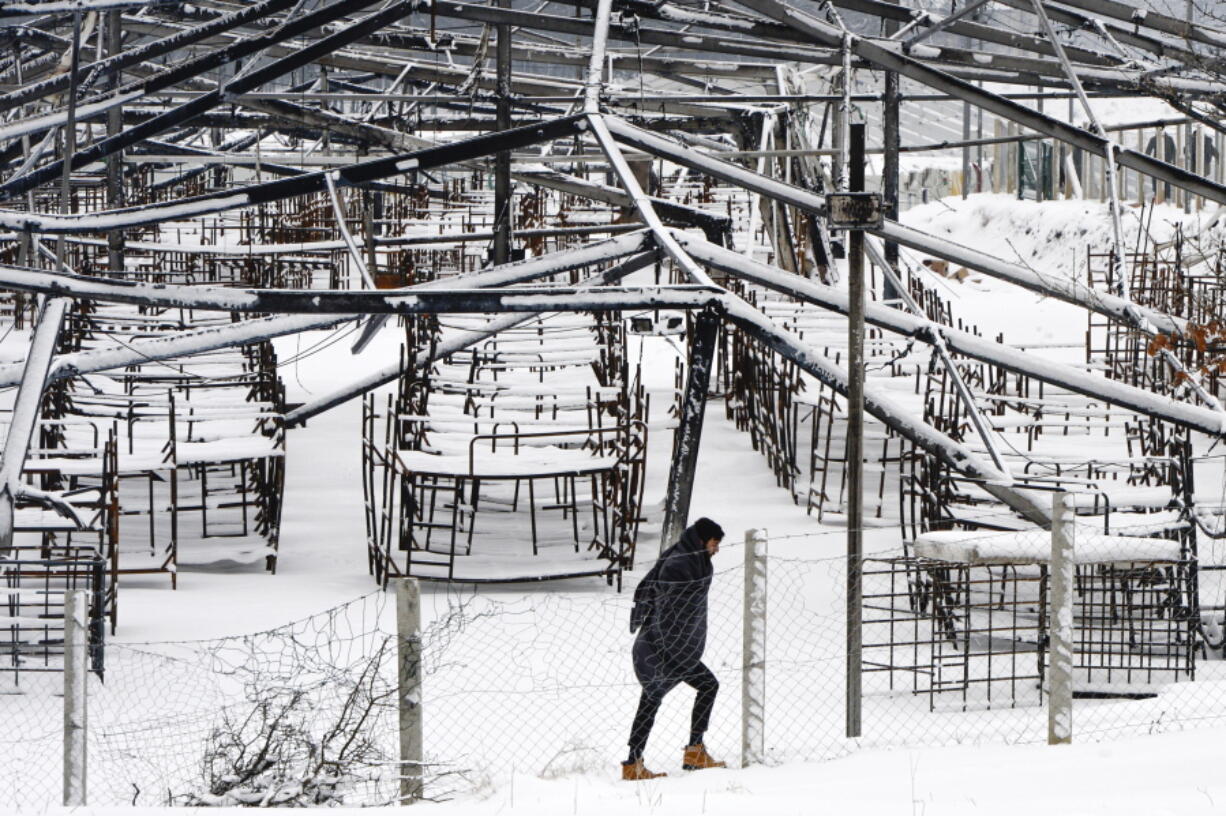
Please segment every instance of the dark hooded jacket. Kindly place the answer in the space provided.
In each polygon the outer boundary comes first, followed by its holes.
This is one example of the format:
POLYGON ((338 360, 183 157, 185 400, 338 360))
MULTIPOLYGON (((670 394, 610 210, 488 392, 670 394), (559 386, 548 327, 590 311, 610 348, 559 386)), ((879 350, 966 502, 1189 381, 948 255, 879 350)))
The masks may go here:
POLYGON ((701 661, 706 645, 708 595, 714 569, 705 543, 692 525, 682 535, 679 541, 664 552, 636 589, 634 610, 631 617, 631 631, 639 630, 633 650, 635 672, 641 683, 658 677, 679 678, 693 669, 701 661))

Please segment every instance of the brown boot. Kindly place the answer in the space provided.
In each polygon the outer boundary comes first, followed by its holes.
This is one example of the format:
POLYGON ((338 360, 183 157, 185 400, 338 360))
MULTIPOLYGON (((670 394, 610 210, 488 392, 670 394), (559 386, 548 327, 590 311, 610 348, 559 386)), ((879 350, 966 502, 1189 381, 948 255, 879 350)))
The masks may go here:
POLYGON ((703 742, 685 748, 683 760, 683 769, 687 771, 714 768, 726 768, 726 762, 716 761, 707 751, 703 742))
POLYGON ((642 760, 641 758, 633 762, 622 762, 622 781, 641 781, 653 779, 660 777, 666 777, 667 773, 656 773, 651 771, 646 768, 642 760))

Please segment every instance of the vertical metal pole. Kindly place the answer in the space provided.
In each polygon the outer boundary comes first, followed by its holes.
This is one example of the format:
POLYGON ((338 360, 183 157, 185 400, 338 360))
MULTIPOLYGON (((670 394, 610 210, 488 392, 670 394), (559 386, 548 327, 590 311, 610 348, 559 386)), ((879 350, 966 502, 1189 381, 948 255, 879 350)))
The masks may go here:
POLYGON ((720 314, 713 310, 705 309, 695 318, 693 339, 691 340, 687 381, 679 424, 676 432, 669 478, 660 546, 661 551, 679 539, 687 523, 707 395, 717 342, 720 314))
POLYGON ((86 806, 87 801, 87 766, 86 743, 87 732, 88 628, 88 591, 79 589, 70 589, 65 593, 64 626, 63 761, 63 806, 68 807, 86 806))
MULTIPOLYGON (((330 92, 329 72, 327 65, 320 65, 319 72, 319 88, 321 92, 326 94, 330 92)), ((325 126, 322 136, 322 153, 325 155, 330 155, 331 140, 330 139, 330 127, 325 126)), ((330 111, 331 107, 328 101, 325 99, 321 101, 321 106, 330 111)))
MULTIPOLYGON (((1191 122, 1186 122, 1182 128, 1184 147, 1182 158, 1184 168, 1196 171, 1195 158, 1196 153, 1195 134, 1191 122)), ((1193 205, 1193 195, 1185 191, 1183 195, 1183 205, 1185 214, 1191 214, 1193 205)))
POLYGON ((421 636, 420 596, 417 579, 403 578, 395 581, 395 590, 398 642, 398 689, 400 784, 400 804, 421 800, 424 791, 423 768, 423 720, 422 715, 421 636))
MULTIPOLYGON (((107 200, 108 207, 115 209, 123 207, 122 162, 123 151, 117 151, 106 158, 107 200)), ((121 10, 115 9, 108 12, 106 18, 106 43, 108 56, 118 55, 122 49, 121 10)), ((107 233, 108 247, 108 268, 113 274, 124 269, 124 234, 122 230, 114 230, 107 233)), ((108 138, 116 136, 122 131, 122 106, 118 105, 107 111, 106 133, 108 138)), ((121 71, 117 69, 112 72, 109 84, 112 90, 117 90, 121 83, 121 71)))
POLYGON ((1049 655, 1048 744, 1069 744, 1072 740, 1072 706, 1074 645, 1073 616, 1074 552, 1075 542, 1072 497, 1066 493, 1055 493, 1053 497, 1049 603, 1050 650, 1049 655))
MULTIPOLYGON (((67 214, 71 209, 71 160, 76 151, 76 117, 78 82, 78 73, 80 62, 80 42, 81 14, 78 10, 73 17, 73 37, 71 49, 67 119, 62 130, 62 152, 63 170, 61 178, 60 201, 60 213, 67 214)), ((65 239, 64 234, 57 235, 55 255, 57 262, 55 272, 59 273, 64 257, 65 239)))
POLYGON ((378 255, 376 241, 376 229, 374 209, 374 193, 369 190, 362 190, 362 199, 363 230, 365 235, 367 254, 367 267, 373 280, 378 274, 378 255))
MULTIPOLYGON (((970 185, 971 164, 970 159, 970 147, 964 144, 962 148, 962 183, 961 198, 964 200, 968 198, 970 185)), ((964 102, 962 116, 962 136, 964 143, 970 141, 970 128, 971 108, 969 102, 964 102)))
POLYGON ((840 93, 841 97, 836 109, 834 121, 834 146, 837 152, 834 157, 834 184, 837 191, 847 191, 847 187, 849 127, 851 115, 851 58, 850 35, 845 33, 842 42, 842 67, 840 93))
MULTIPOLYGON (((511 151, 502 151, 495 154, 494 247, 494 264, 499 265, 510 261, 512 201, 511 174, 511 151)), ((496 65, 496 124, 499 131, 511 129, 511 25, 498 25, 497 30, 496 65)), ((510 8, 510 0, 499 0, 498 7, 510 8)))
POLYGON ((742 696, 742 767, 763 762, 765 758, 764 742, 765 718, 767 611, 767 537, 765 529, 746 530, 745 537, 742 696))
MULTIPOLYGON (((851 230, 849 236, 848 271, 850 305, 849 314, 849 381, 847 405, 847 483, 848 487, 847 526, 846 733, 847 737, 859 737, 861 732, 861 630, 862 484, 864 385, 864 361, 865 305, 863 257, 863 231, 851 230)), ((864 124, 854 124, 850 130, 850 188, 852 192, 862 191, 864 185, 865 128, 864 124)))
MULTIPOLYGON (((883 126, 884 155, 882 189, 884 215, 888 219, 897 220, 899 214, 900 138, 900 104, 899 75, 895 72, 886 72, 883 103, 884 107, 883 126)), ((894 270, 896 277, 899 267, 899 249, 896 243, 887 240, 884 245, 885 262, 894 270)), ((884 276, 883 299, 887 301, 900 299, 902 295, 895 288, 889 276, 884 276)))

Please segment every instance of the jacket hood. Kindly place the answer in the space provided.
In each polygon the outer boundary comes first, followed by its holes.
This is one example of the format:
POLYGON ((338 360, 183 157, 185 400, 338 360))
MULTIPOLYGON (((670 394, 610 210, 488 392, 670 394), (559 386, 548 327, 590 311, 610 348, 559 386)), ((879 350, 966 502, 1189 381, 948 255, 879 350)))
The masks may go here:
POLYGON ((702 539, 695 526, 691 526, 684 531, 677 545, 677 552, 680 553, 692 554, 706 551, 706 542, 702 539))

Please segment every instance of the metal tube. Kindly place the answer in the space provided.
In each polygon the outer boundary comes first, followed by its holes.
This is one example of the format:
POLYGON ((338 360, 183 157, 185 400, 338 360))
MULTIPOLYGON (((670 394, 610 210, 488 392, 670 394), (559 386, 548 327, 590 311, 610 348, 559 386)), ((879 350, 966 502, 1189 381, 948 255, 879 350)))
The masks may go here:
POLYGON ((1051 530, 1050 585, 1048 608, 1050 635, 1048 676, 1049 684, 1048 711, 1048 744, 1069 744, 1072 740, 1073 677, 1075 642, 1074 617, 1075 505, 1071 494, 1057 491, 1053 496, 1053 509, 1051 530))
MULTIPOLYGON (((939 341, 953 352, 1132 411, 1154 417, 1216 437, 1226 432, 1226 423, 1217 411, 1171 399, 1167 396, 1102 377, 1086 377, 1084 369, 1038 358, 1022 350, 931 321, 922 314, 912 314, 877 303, 866 304, 866 322, 887 331, 934 345, 939 341)), ((850 309, 848 295, 831 287, 803 279, 697 238, 678 234, 678 239, 692 257, 708 266, 781 293, 791 298, 847 315, 850 309)), ((872 254, 871 241, 867 246, 872 254)))
MULTIPOLYGON (((496 152, 494 164, 494 227, 493 262, 496 266, 510 261, 512 217, 511 153, 509 149, 496 152)), ((503 24, 496 27, 496 130, 501 131, 511 130, 511 26, 503 24)), ((503 8, 510 7, 510 0, 498 0, 498 5, 503 8)))
POLYGON ((686 255, 672 235, 663 225, 650 200, 641 189, 630 167, 621 154, 620 149, 607 129, 603 116, 599 114, 587 114, 592 132, 601 148, 606 154, 620 182, 632 201, 640 216, 649 228, 656 243, 682 270, 688 279, 695 283, 711 286, 715 285, 702 268, 686 255))
MULTIPOLYGON (((1113 159, 1129 168, 1155 177, 1220 203, 1226 203, 1226 187, 1141 153, 1124 149, 1112 151, 1103 137, 1039 113, 912 58, 884 47, 864 38, 850 35, 851 47, 856 55, 883 69, 893 70, 911 79, 941 90, 1014 122, 1109 160, 1113 159)), ((840 45, 844 34, 832 26, 801 10, 777 0, 745 0, 745 4, 806 34, 818 43, 833 47, 840 45)))
MULTIPOLYGON (((370 291, 254 290, 230 301, 193 299, 169 292, 162 295, 130 294, 108 289, 88 294, 93 300, 231 312, 356 315, 361 314, 429 314, 494 312, 615 310, 637 308, 700 308, 724 292, 718 285, 684 284, 668 286, 614 286, 586 289, 570 286, 548 286, 525 288, 466 288, 370 291)), ((57 288, 43 283, 29 284, 7 285, 23 291, 48 291, 57 288)))
MULTIPOLYGON (((121 151, 108 157, 106 167, 107 189, 107 208, 118 209, 124 205, 123 186, 123 155, 121 151)), ((121 13, 117 10, 108 12, 106 20, 106 37, 108 60, 120 57, 124 51, 122 44, 121 13)), ((108 269, 111 274, 117 274, 125 268, 124 254, 125 237, 121 229, 108 232, 108 269)), ((108 111, 106 127, 107 138, 117 136, 123 128, 123 106, 117 106, 108 111)), ((117 63, 112 70, 110 85, 113 91, 117 91, 121 83, 121 66, 117 63)))
MULTIPOLYGON (((288 428, 299 425, 311 418, 396 379, 407 372, 403 364, 397 363, 299 406, 286 414, 285 423, 288 428)), ((413 364, 417 368, 423 368, 435 361, 468 348, 500 332, 541 316, 540 313, 518 313, 491 319, 487 324, 479 329, 450 335, 436 346, 419 353, 413 364)), ((614 283, 629 274, 655 262, 656 253, 650 252, 634 256, 609 270, 582 282, 581 286, 599 283, 614 283)))
MULTIPOLYGON (((846 686, 846 737, 855 738, 861 735, 861 645, 863 523, 862 492, 863 457, 865 292, 863 254, 864 233, 860 230, 850 230, 849 235, 848 272, 849 297, 846 471, 847 475, 847 509, 846 686)), ((864 187, 865 125, 859 122, 850 127, 849 174, 851 192, 862 192, 864 187)))
POLYGON ((68 589, 64 595, 64 619, 63 736, 62 772, 63 782, 63 806, 68 807, 84 807, 87 803, 87 747, 88 725, 87 715, 88 673, 89 592, 82 589, 68 589))
MULTIPOLYGON (((899 218, 900 152, 901 139, 900 122, 901 107, 899 74, 887 70, 884 79, 883 113, 883 143, 884 153, 882 183, 882 204, 885 217, 894 220, 899 218)), ((898 270, 899 252, 896 242, 885 242, 885 260, 892 270, 898 270)), ((900 298, 903 293, 888 276, 883 285, 883 300, 890 301, 900 298)))
MULTIPOLYGON (((1033 291, 1065 301, 1118 320, 1128 320, 1127 312, 1132 309, 1146 319, 1150 332, 1185 333, 1186 321, 1105 292, 1096 291, 1078 282, 1054 275, 1045 275, 995 257, 887 220, 882 228, 868 230, 874 235, 978 271, 1033 291)), ((824 217, 826 204, 823 196, 757 174, 745 168, 687 149, 670 139, 647 132, 610 116, 606 120, 611 133, 621 142, 647 151, 671 161, 824 217)))
POLYGON ((690 346, 686 387, 674 443, 665 502, 664 517, 659 547, 661 552, 678 540, 686 527, 697 464, 702 427, 721 318, 717 310, 708 308, 699 313, 695 318, 690 346))

